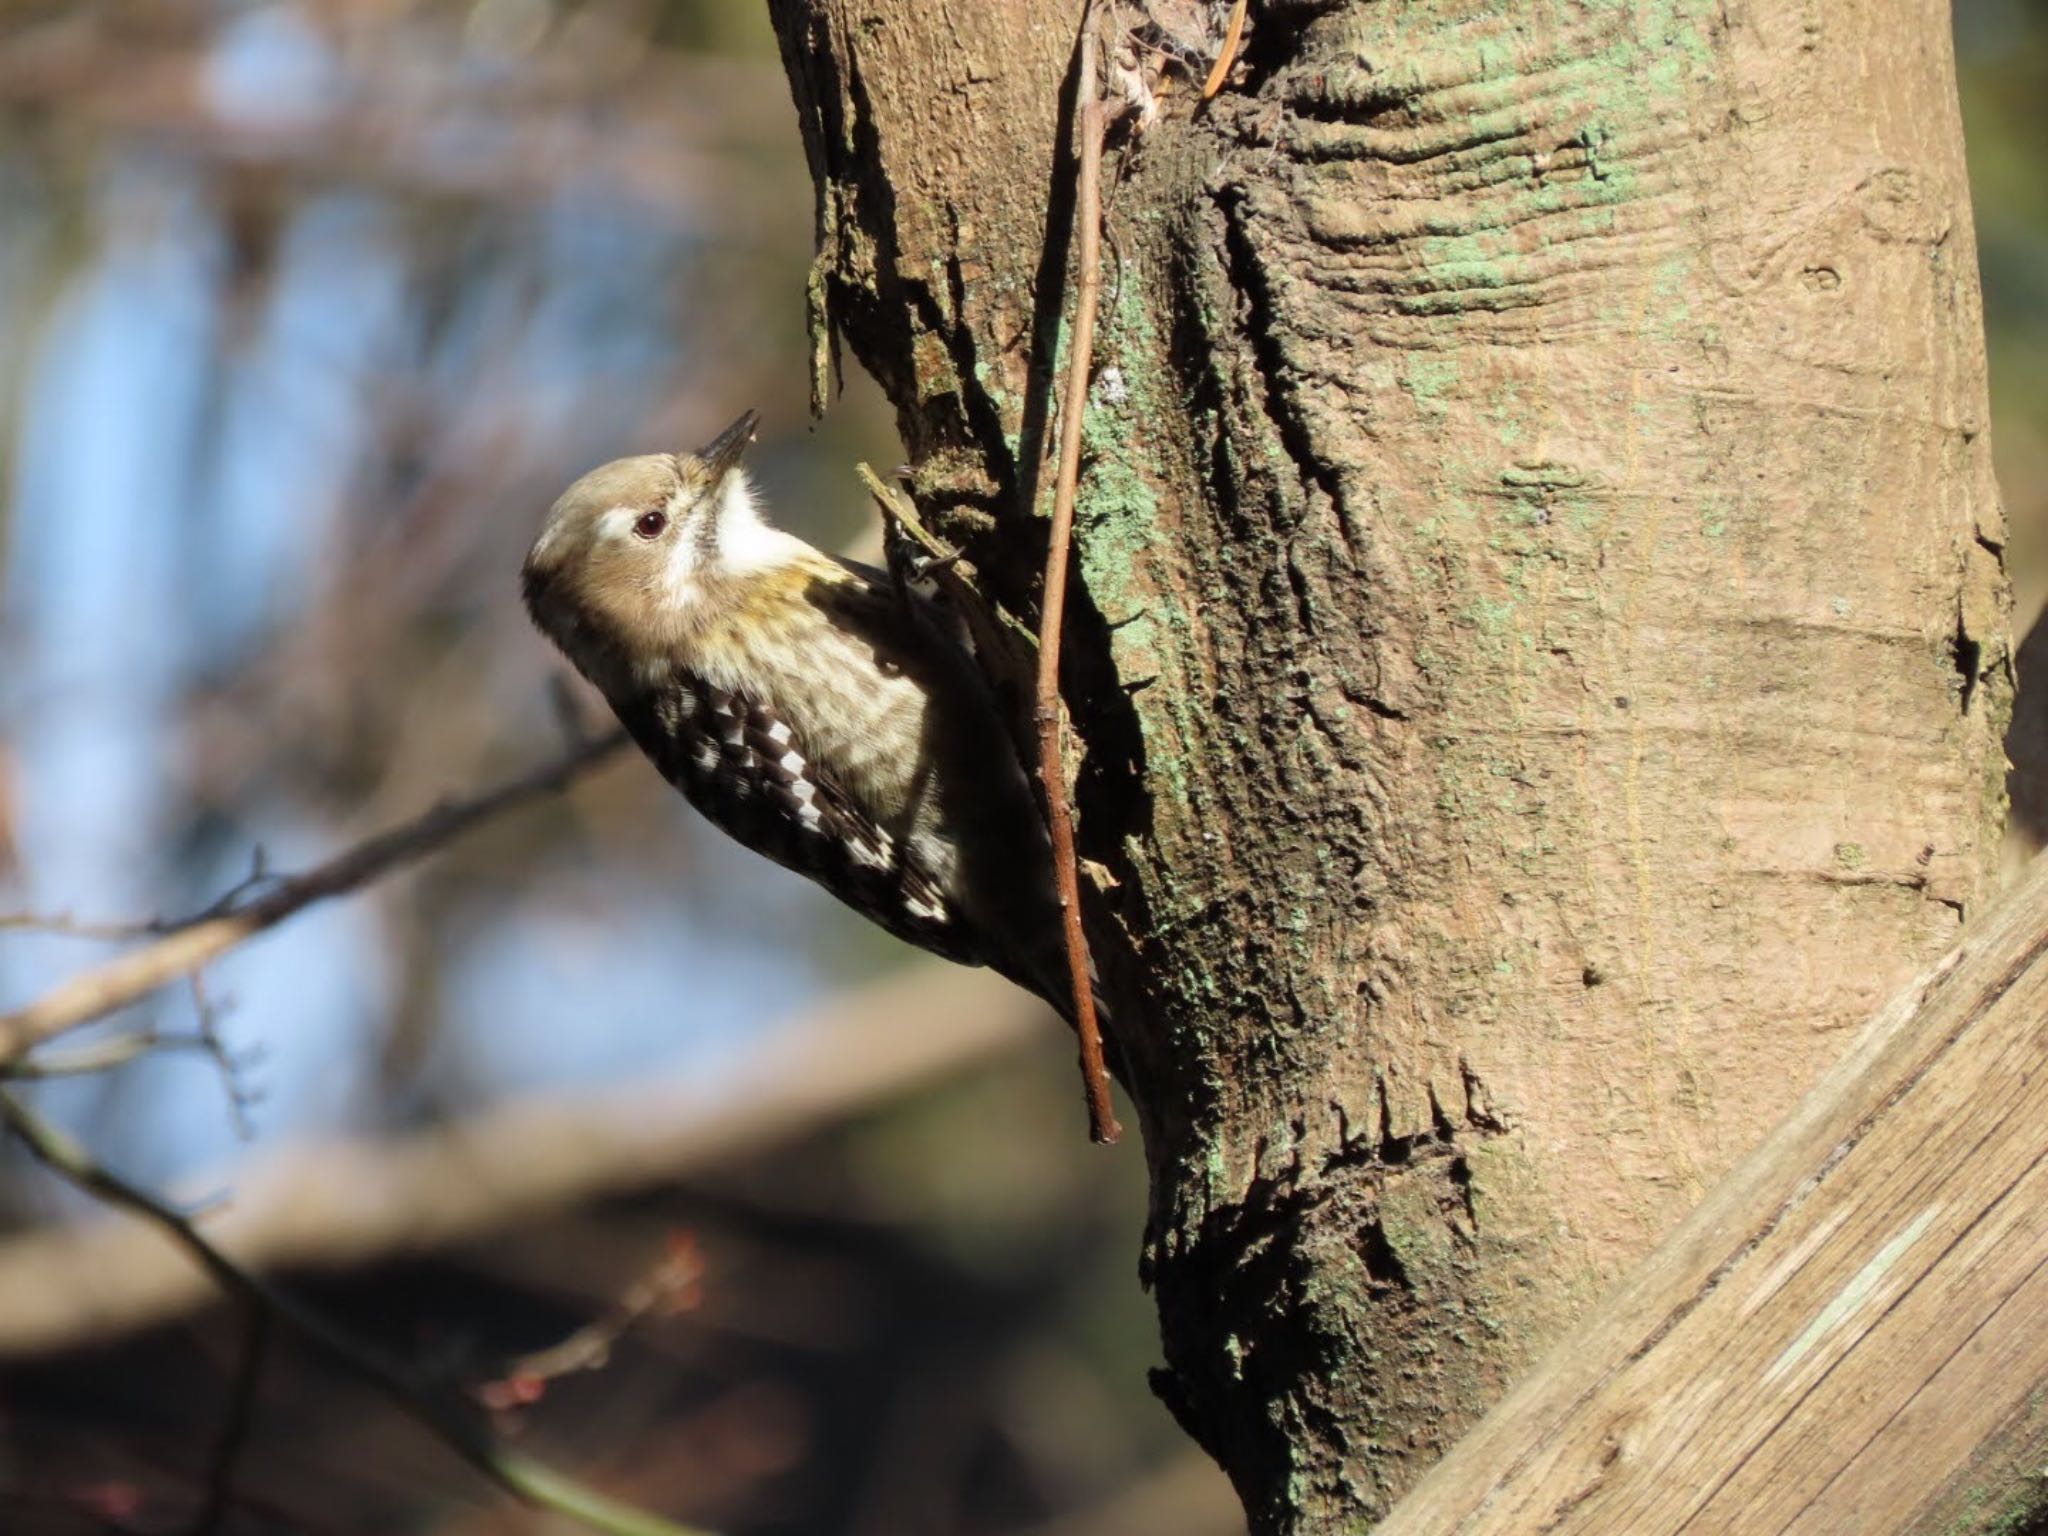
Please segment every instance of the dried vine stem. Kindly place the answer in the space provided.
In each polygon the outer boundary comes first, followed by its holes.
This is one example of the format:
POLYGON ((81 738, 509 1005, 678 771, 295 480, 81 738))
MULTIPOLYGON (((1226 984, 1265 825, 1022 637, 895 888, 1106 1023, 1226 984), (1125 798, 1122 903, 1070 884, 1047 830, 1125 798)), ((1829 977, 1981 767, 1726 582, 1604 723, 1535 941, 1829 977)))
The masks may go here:
POLYGON ((1205 101, 1214 97, 1221 89, 1235 60, 1241 39, 1247 11, 1247 0, 1237 0, 1229 16, 1225 37, 1218 55, 1202 87, 1201 96, 1205 101))
POLYGON ((580 744, 555 761, 471 799, 440 805, 409 822, 368 839, 303 875, 284 879, 245 899, 211 909, 195 921, 169 930, 164 937, 69 979, 20 1009, 0 1015, 0 1076, 32 1048, 70 1030, 106 1016, 176 979, 192 974, 250 938, 318 902, 357 889, 441 847, 472 828, 516 806, 559 790, 625 744, 622 730, 580 744))
POLYGON ((506 1446, 471 1415, 443 1406, 425 1383, 312 1308, 235 1263, 199 1232, 187 1216, 98 1163, 84 1147, 10 1095, 0 1092, 0 1120, 43 1165, 94 1198, 149 1221, 185 1251, 228 1296, 285 1324, 331 1363, 379 1392, 479 1471, 524 1502, 565 1515, 609 1536, 704 1536, 700 1532, 619 1502, 506 1446))
POLYGON ((1049 546, 1044 578, 1036 700, 1041 776, 1046 798, 1091 1134, 1097 1143, 1114 1143, 1122 1131, 1114 1115, 1081 918, 1078 870, 1062 754, 1059 668, 1067 573, 1100 282, 1101 209, 1100 180, 1107 111, 1098 86, 1096 6, 1090 3, 1085 14, 1078 61, 1076 218, 1079 240, 1076 307, 1060 426, 1060 448, 1049 546))

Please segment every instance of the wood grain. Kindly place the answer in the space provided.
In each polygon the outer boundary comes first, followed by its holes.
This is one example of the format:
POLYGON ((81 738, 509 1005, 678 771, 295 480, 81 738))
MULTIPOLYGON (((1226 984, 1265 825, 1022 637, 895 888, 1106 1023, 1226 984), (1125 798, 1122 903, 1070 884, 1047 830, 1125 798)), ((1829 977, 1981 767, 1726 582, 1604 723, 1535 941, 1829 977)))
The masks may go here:
POLYGON ((1873 1019, 1853 1050, 1560 1347, 1397 1506, 1378 1536, 1653 1536, 1825 1536, 2008 1529, 2038 1492, 1995 1469, 2037 1464, 2044 1432, 2036 1408, 2048 1379, 2048 865, 2038 860, 2025 883, 1873 1019))

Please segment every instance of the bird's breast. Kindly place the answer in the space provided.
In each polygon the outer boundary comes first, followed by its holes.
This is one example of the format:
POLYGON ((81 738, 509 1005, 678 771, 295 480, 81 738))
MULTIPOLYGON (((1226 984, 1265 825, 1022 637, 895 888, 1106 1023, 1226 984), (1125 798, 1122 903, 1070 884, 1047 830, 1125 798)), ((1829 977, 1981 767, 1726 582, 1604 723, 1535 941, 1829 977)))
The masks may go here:
POLYGON ((846 791, 876 809, 900 804, 919 776, 929 777, 927 731, 932 682, 914 656, 905 656, 890 633, 848 623, 845 615, 809 600, 764 604, 705 634, 683 665, 710 687, 771 709, 809 759, 825 766, 846 791))

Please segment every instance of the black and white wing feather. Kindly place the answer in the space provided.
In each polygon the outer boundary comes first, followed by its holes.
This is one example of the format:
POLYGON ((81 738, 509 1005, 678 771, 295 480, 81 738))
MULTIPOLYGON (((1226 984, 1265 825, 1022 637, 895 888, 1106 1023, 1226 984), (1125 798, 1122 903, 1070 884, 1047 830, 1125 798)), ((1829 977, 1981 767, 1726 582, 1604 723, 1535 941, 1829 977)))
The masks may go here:
POLYGON ((626 723, 662 773, 701 813, 747 847, 816 882, 900 938, 963 964, 984 963, 946 890, 944 872, 931 866, 908 827, 886 826, 850 795, 808 751, 798 731, 767 702, 716 687, 700 676, 681 674, 650 695, 626 723))

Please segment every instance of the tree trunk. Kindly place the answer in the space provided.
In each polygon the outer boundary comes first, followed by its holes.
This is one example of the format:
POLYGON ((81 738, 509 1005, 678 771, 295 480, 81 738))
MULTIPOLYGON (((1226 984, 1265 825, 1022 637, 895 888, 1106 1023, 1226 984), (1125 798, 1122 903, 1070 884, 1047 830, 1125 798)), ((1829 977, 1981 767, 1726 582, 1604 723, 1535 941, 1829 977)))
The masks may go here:
MULTIPOLYGON (((2002 809, 2001 733, 2009 696, 2000 512, 1990 474, 1977 285, 1945 8, 1928 0, 1531 0, 1265 0, 1232 85, 1201 108, 1183 77, 1156 125, 1118 149, 1066 664, 1094 948, 1117 1009, 1112 1043, 1144 1133, 1154 1197, 1143 1262, 1161 1307, 1167 1401, 1230 1473, 1259 1532, 1355 1528, 1379 1511, 1791 1104, 1874 1005, 1944 946, 1988 889, 2002 809)), ((1072 62, 1081 6, 927 0, 771 0, 820 196, 819 308, 896 402, 922 510, 969 555, 993 599, 1030 615, 1044 543, 1049 408, 1070 285, 1072 62)))

